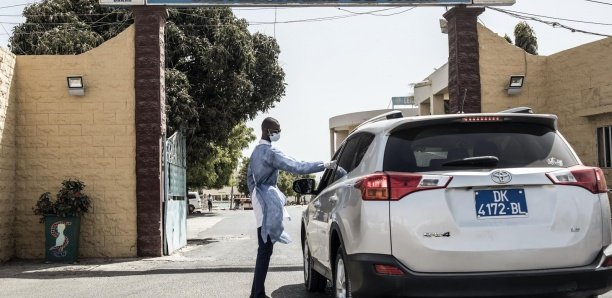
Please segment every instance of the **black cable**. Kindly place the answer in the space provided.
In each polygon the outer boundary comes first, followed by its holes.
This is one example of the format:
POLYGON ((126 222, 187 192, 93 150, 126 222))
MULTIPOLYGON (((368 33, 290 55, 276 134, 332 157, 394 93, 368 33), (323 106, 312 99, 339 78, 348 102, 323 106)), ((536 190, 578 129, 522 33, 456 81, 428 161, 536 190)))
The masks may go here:
POLYGON ((490 7, 488 8, 492 9, 505 12, 509 12, 517 14, 525 15, 530 16, 541 17, 550 19, 567 21, 581 23, 599 25, 608 26, 612 26, 612 23, 606 23, 589 21, 570 19, 541 15, 529 13, 521 12, 505 9, 503 9, 490 7))
POLYGON ((492 7, 487 7, 487 8, 503 13, 522 20, 530 20, 546 24, 551 26, 554 28, 562 28, 570 31, 598 36, 606 37, 610 37, 610 35, 578 29, 556 22, 546 21, 535 17, 523 15, 506 10, 492 7))
POLYGON ((0 9, 9 8, 23 6, 29 5, 32 3, 22 3, 24 4, 19 4, 7 6, 0 7, 0 9))
POLYGON ((368 15, 384 17, 392 16, 404 13, 411 10, 415 8, 416 7, 411 7, 398 12, 386 14, 379 14, 375 12, 378 12, 401 8, 399 7, 391 7, 393 8, 382 9, 377 11, 369 12, 354 12, 347 9, 339 8, 338 7, 339 10, 354 14, 361 15, 368 15))
POLYGON ((585 0, 585 1, 601 4, 608 5, 612 5, 612 3, 605 2, 592 0, 585 0))

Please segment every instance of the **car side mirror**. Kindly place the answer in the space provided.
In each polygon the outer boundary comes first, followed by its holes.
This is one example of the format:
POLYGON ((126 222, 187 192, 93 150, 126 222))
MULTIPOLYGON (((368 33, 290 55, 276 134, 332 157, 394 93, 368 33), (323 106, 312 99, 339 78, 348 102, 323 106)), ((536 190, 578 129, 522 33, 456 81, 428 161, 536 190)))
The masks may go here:
POLYGON ((315 184, 316 184, 314 179, 309 178, 305 178, 303 179, 299 179, 294 181, 293 184, 293 190, 297 193, 303 195, 308 195, 315 194, 316 190, 315 184))

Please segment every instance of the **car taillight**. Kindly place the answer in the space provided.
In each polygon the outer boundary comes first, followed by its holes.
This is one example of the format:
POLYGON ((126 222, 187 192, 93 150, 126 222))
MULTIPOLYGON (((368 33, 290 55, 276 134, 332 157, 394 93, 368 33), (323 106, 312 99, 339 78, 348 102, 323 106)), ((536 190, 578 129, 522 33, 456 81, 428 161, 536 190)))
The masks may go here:
POLYGON ((600 268, 601 267, 608 267, 612 266, 612 257, 605 257, 605 258, 601 264, 600 268))
POLYGON ((374 266, 375 268, 376 273, 384 275, 390 275, 399 276, 404 275, 403 271, 397 267, 396 266, 388 265, 382 265, 378 264, 374 266))
POLYGON ((572 185, 581 187, 586 189, 593 193, 607 193, 607 186, 603 172, 600 168, 592 167, 578 166, 566 169, 549 173, 546 174, 554 184, 565 185, 572 185))
POLYGON ((444 188, 450 183, 452 176, 436 175, 424 175, 409 173, 404 173, 390 172, 388 173, 382 172, 366 176, 354 185, 361 190, 363 200, 398 200, 411 193, 419 191, 444 188))

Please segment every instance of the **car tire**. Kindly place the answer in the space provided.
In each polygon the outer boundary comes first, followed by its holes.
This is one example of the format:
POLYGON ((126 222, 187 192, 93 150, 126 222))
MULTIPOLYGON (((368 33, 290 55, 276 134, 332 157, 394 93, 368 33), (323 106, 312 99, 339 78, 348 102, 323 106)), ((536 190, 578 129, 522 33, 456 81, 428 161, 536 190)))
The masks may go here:
POLYGON ((313 260, 311 256, 307 242, 305 242, 303 248, 303 261, 304 281, 306 289, 310 292, 322 292, 325 288, 327 283, 327 279, 317 271, 313 269, 313 260))
POLYGON ((195 209, 196 208, 192 205, 189 205, 189 213, 194 213, 195 209))
POLYGON ((352 291, 351 283, 349 278, 347 265, 346 260, 346 254, 343 247, 341 245, 337 251, 335 262, 334 271, 334 278, 333 283, 334 297, 339 298, 351 298, 352 296, 351 289, 352 291))

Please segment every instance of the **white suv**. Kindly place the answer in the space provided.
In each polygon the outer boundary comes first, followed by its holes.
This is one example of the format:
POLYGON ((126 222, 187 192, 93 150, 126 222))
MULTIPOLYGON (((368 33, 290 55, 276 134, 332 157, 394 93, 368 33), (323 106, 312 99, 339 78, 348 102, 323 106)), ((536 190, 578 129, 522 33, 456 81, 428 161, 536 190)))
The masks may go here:
POLYGON ((304 276, 307 289, 311 291, 323 290, 328 279, 333 282, 336 297, 417 297, 547 295, 552 296, 593 297, 612 289, 612 256, 610 214, 606 183, 601 168, 584 166, 570 146, 557 130, 557 116, 512 113, 464 114, 403 118, 392 113, 367 122, 352 132, 334 156, 339 168, 324 173, 317 189, 313 179, 300 179, 293 184, 298 193, 316 195, 304 211, 301 231, 304 260, 304 276))
POLYGON ((189 213, 193 213, 196 209, 201 209, 202 207, 202 202, 198 192, 188 192, 188 207, 189 213))

